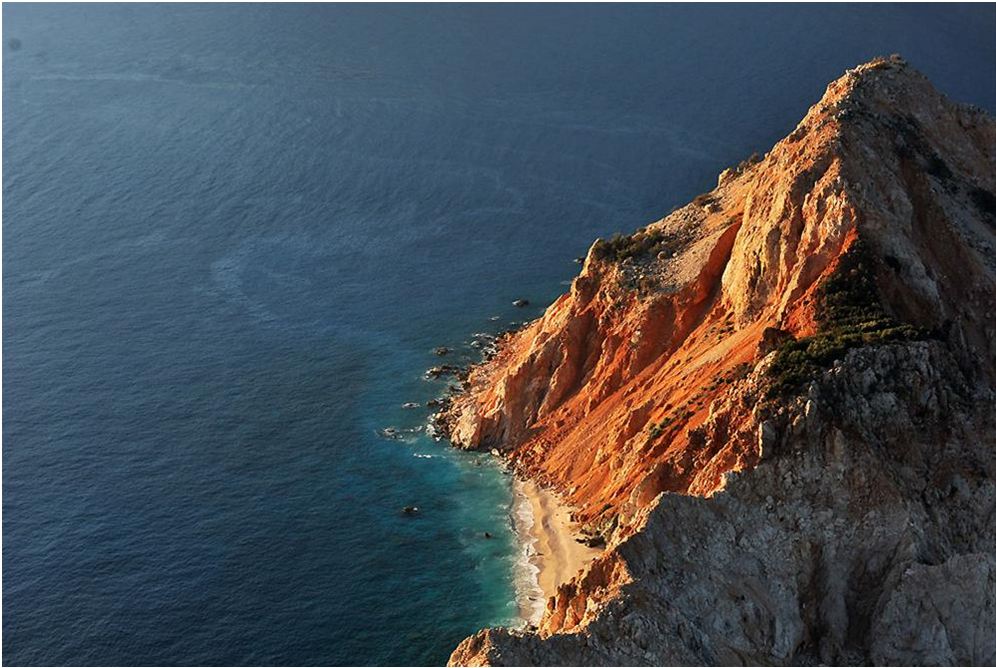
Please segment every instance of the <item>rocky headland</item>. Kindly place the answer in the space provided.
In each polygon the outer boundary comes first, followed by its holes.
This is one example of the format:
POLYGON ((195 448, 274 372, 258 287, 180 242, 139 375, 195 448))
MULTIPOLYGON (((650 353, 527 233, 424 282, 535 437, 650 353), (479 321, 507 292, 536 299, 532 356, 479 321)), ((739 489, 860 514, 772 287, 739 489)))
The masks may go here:
POLYGON ((552 595, 536 630, 487 629, 465 640, 454 651, 450 663, 463 665, 880 664, 993 664, 996 656, 996 122, 981 110, 951 102, 899 57, 862 64, 832 83, 791 134, 768 151, 721 173, 716 189, 629 235, 594 242, 570 288, 538 320, 499 338, 485 362, 472 367, 433 424, 458 447, 496 450, 518 473, 558 492, 588 533, 607 548, 552 595))

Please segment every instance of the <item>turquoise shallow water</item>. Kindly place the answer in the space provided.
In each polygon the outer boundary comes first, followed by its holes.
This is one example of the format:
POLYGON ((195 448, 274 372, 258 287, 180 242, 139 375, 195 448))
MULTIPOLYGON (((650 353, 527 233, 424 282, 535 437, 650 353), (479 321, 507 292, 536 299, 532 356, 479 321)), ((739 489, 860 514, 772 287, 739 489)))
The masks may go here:
POLYGON ((378 437, 381 427, 417 428, 425 412, 400 408, 405 401, 424 402, 442 389, 420 378, 438 344, 464 352, 470 335, 538 314, 563 288, 593 237, 640 226, 709 187, 720 170, 785 135, 842 69, 878 54, 900 51, 954 98, 996 108, 993 7, 476 7, 4 5, 3 10, 3 653, 12 664, 442 664, 457 641, 482 626, 515 622, 513 566, 517 549, 509 528, 509 481, 483 457, 454 452, 418 434, 399 442, 378 437), (423 509, 414 520, 398 513, 408 503, 423 509), (535 305, 520 311, 509 304, 520 295, 535 305))

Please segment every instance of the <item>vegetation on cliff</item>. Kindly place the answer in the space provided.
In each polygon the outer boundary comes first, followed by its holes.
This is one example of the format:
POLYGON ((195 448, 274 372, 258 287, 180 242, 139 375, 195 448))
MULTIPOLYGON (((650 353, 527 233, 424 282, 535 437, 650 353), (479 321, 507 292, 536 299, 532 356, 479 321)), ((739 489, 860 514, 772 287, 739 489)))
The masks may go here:
POLYGON ((625 235, 618 233, 606 240, 599 240, 593 245, 592 252, 595 258, 601 260, 620 262, 633 258, 656 255, 661 252, 667 252, 670 239, 668 234, 661 230, 650 230, 642 229, 631 235, 625 235))
POLYGON ((881 264, 869 250, 866 243, 859 238, 842 257, 836 271, 818 288, 816 314, 819 331, 813 335, 785 342, 776 350, 775 357, 767 372, 769 384, 765 391, 766 398, 773 399, 796 393, 836 361, 842 360, 847 351, 857 347, 899 341, 912 341, 926 339, 932 334, 925 329, 899 322, 887 313, 882 303, 875 280, 875 275, 881 264))

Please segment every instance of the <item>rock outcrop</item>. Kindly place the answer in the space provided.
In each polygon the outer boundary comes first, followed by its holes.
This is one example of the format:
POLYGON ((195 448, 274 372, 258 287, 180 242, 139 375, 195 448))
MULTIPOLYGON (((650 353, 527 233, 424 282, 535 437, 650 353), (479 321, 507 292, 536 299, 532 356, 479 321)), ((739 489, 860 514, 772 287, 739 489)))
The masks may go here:
POLYGON ((996 174, 996 122, 980 110, 951 103, 899 57, 863 64, 832 84, 795 130, 765 155, 723 172, 716 189, 629 236, 594 242, 572 287, 540 319, 499 341, 497 355, 471 370, 464 392, 454 397, 440 420, 458 447, 498 449, 519 471, 559 490, 585 525, 609 538, 607 551, 551 598, 537 633, 488 629, 460 643, 450 662, 467 665, 841 663, 990 664, 996 661, 996 174))

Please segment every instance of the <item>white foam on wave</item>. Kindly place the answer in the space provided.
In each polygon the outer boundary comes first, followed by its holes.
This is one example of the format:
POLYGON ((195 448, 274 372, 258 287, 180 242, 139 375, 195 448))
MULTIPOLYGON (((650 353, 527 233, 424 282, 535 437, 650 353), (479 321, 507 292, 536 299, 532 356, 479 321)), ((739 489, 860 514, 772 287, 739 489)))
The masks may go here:
POLYGON ((438 456, 436 455, 428 454, 416 453, 415 452, 414 457, 419 458, 423 458, 428 459, 435 458, 438 456))
POLYGON ((520 548, 514 569, 514 584, 516 592, 516 600, 523 622, 527 624, 538 624, 545 609, 545 597, 538 580, 539 568, 534 562, 537 551, 536 546, 537 540, 531 531, 535 521, 530 501, 523 491, 521 481, 515 479, 513 483, 513 506, 511 515, 514 529, 520 548))

